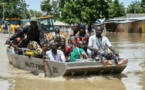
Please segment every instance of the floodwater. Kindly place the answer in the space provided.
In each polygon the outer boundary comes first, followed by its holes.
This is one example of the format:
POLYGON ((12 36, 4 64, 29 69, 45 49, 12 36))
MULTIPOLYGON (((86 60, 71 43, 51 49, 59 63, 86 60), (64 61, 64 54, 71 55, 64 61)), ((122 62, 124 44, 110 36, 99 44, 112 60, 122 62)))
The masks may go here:
POLYGON ((145 41, 145 34, 135 33, 107 33, 107 35, 106 35, 110 40, 112 44, 120 54, 120 57, 129 59, 129 62, 126 68, 122 73, 122 74, 114 76, 115 75, 106 75, 79 77, 66 77, 68 78, 59 77, 55 78, 43 77, 43 75, 39 75, 37 76, 30 73, 30 72, 15 68, 11 65, 9 64, 7 56, 5 51, 6 45, 4 45, 5 40, 8 38, 8 34, 2 34, 0 33, 0 60, 0 90, 145 90, 145 41))

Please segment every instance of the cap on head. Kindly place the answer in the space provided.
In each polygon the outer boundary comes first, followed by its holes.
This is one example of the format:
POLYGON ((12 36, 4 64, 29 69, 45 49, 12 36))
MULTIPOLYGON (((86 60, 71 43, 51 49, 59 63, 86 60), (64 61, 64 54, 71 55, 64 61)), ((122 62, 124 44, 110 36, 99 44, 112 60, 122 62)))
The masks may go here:
POLYGON ((31 21, 37 22, 37 18, 35 17, 31 17, 30 20, 31 21))

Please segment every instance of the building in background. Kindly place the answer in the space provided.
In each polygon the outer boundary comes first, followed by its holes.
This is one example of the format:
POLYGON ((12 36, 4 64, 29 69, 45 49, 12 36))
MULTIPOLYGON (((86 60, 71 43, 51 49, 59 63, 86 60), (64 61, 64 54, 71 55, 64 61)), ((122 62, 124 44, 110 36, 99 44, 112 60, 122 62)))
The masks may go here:
POLYGON ((55 21, 54 24, 55 28, 60 28, 60 30, 61 32, 70 33, 70 29, 71 31, 70 26, 70 25, 66 23, 58 21, 55 21))
POLYGON ((105 21, 106 26, 106 30, 110 32, 119 32, 134 33, 145 33, 145 14, 128 14, 126 17, 122 18, 118 18, 110 19, 105 21))

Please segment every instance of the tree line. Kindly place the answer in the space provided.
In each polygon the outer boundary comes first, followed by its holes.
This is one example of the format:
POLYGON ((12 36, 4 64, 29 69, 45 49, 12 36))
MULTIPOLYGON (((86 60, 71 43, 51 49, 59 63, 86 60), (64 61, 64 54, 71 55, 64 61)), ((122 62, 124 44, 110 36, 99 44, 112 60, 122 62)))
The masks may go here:
MULTIPOLYGON (((19 18, 23 19, 30 18, 30 17, 35 15, 36 16, 40 16, 41 14, 42 13, 34 10, 27 10, 27 7, 30 5, 26 4, 25 0, 0 0, 0 19, 7 18, 19 18)), ((39 5, 38 7, 40 7, 39 5)))
POLYGON ((70 24, 75 23, 85 23, 89 25, 90 24, 94 22, 99 18, 101 18, 103 17, 107 19, 109 18, 120 17, 127 15, 125 14, 136 13, 145 13, 145 0, 139 1, 132 1, 131 4, 126 7, 125 7, 123 2, 119 2, 119 0, 43 0, 45 1, 41 2, 41 9, 42 11, 55 16, 55 18, 59 20, 70 24))
POLYGON ((27 10, 28 4, 26 4, 25 0, 0 0, 0 18, 7 17, 14 17, 25 18, 29 18, 32 16, 37 16, 37 17, 42 15, 42 13, 46 13, 52 15, 54 15, 55 20, 56 19, 70 24, 75 23, 85 23, 90 24, 97 20, 99 18, 103 17, 107 19, 109 18, 120 17, 127 15, 125 14, 134 13, 145 13, 145 9, 144 5, 145 0, 139 1, 132 1, 132 3, 126 7, 125 7, 123 2, 119 2, 119 0, 43 0, 40 5, 41 6, 35 6, 41 8, 42 12, 40 12, 32 10, 27 10), (4 9, 4 13, 3 15, 3 11, 4 9))

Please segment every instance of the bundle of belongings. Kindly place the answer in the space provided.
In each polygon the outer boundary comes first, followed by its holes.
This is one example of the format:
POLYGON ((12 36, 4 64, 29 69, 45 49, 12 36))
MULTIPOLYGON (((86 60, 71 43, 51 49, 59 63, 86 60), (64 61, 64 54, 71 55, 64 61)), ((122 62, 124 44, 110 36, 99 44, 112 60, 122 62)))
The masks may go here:
POLYGON ((28 49, 30 49, 26 51, 25 54, 27 56, 36 56, 42 53, 42 50, 39 44, 35 41, 31 41, 27 46, 28 49))

